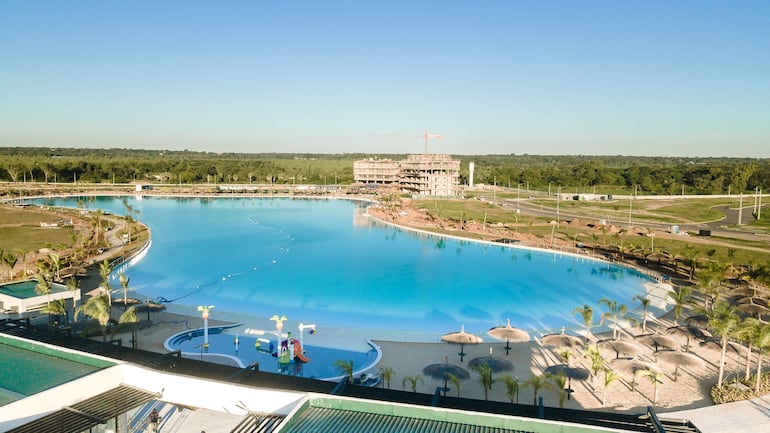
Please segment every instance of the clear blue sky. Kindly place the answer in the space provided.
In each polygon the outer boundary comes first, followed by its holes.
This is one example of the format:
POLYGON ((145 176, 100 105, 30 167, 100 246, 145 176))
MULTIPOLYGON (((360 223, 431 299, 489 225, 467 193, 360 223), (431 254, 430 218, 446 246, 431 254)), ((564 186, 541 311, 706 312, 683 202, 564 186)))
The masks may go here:
POLYGON ((770 157, 770 1, 516 1, 133 1, 129 2, 0 0, 0 146, 112 147, 251 152, 402 153, 423 151, 422 130, 444 135, 444 141, 430 143, 430 151, 463 154, 495 153, 770 157))

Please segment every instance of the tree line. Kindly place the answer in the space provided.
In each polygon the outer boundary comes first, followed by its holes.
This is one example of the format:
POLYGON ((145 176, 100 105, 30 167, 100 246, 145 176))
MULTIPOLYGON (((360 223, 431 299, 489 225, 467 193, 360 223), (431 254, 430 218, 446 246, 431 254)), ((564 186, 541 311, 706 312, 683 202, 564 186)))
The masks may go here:
MULTIPOLYGON (((328 154, 260 153, 223 153, 161 150, 7 147, 0 149, 0 181, 13 182, 73 183, 78 182, 103 183, 127 183, 131 182, 182 184, 225 183, 353 184, 353 161, 373 157, 363 153, 328 154)), ((624 191, 648 194, 720 194, 749 192, 767 185, 770 178, 770 159, 738 158, 702 158, 562 155, 512 155, 455 155, 461 161, 460 184, 469 183, 469 162, 475 162, 474 182, 503 186, 545 190, 550 186, 589 189, 598 187, 601 192, 624 191)), ((378 158, 399 160, 407 156, 398 154, 379 154, 378 158)))

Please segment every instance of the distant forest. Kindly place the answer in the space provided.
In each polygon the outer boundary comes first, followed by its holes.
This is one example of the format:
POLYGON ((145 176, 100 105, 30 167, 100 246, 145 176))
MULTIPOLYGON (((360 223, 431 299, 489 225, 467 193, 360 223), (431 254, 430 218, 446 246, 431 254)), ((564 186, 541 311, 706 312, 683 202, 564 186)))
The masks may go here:
MULTIPOLYGON (((181 184, 224 183, 349 184, 353 182, 353 162, 364 158, 403 159, 407 155, 350 153, 342 154, 304 154, 282 153, 253 154, 155 150, 13 147, 0 148, 0 181, 12 182, 67 183, 79 182, 100 183, 127 183, 131 182, 181 184)), ((753 192, 756 186, 761 189, 770 183, 770 159, 603 156, 563 155, 506 155, 455 155, 461 162, 461 183, 468 183, 468 162, 475 162, 474 182, 543 190, 551 186, 585 190, 595 188, 599 191, 624 191, 648 194, 681 194, 683 187, 686 194, 715 194, 753 192)))

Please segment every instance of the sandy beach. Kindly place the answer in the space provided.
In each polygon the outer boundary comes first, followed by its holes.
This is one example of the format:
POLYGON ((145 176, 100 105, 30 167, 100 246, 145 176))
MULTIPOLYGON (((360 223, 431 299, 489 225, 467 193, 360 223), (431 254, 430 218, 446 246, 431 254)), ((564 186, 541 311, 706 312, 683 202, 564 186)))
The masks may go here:
MULTIPOLYGON (((533 389, 523 384, 534 375, 542 374, 547 367, 560 364, 560 349, 544 346, 538 336, 525 343, 512 343, 510 353, 506 355, 503 341, 498 342, 485 335, 485 343, 464 346, 465 357, 460 361, 460 346, 446 343, 427 343, 374 340, 382 352, 381 362, 369 370, 375 373, 379 367, 390 367, 394 372, 389 388, 411 390, 408 378, 421 377, 417 381, 416 392, 432 394, 443 382, 425 375, 423 368, 431 364, 448 362, 462 367, 470 372, 470 378, 461 382, 460 397, 484 399, 484 393, 479 374, 467 365, 473 358, 492 355, 513 363, 513 370, 493 374, 496 380, 488 394, 489 400, 510 401, 502 377, 508 375, 518 378, 522 385, 519 392, 519 402, 526 404, 533 402, 533 389)), ((716 381, 720 351, 716 344, 701 345, 698 340, 690 340, 691 351, 704 365, 697 367, 679 367, 676 382, 674 378, 675 363, 659 359, 653 347, 639 343, 644 350, 635 358, 659 368, 663 374, 657 386, 658 397, 655 406, 660 413, 704 407, 713 405, 708 391, 716 381)), ((638 413, 653 404, 654 388, 650 379, 634 375, 618 366, 615 351, 600 347, 606 367, 615 369, 621 377, 606 388, 606 407, 601 406, 605 391, 603 370, 583 381, 573 379, 569 399, 562 399, 563 407, 638 413)), ((164 340, 179 332, 202 327, 202 319, 198 316, 189 316, 163 311, 152 314, 151 323, 144 322, 137 336, 138 348, 165 353, 164 340)), ((733 378, 744 373, 745 354, 728 351, 725 378, 733 378)), ((569 365, 590 371, 590 360, 584 356, 586 348, 573 349, 569 365)), ((539 390, 546 406, 560 406, 559 391, 555 388, 539 390)), ((648 323, 648 331, 664 333, 666 328, 673 325, 666 317, 648 323)), ((209 319, 209 326, 236 323, 219 311, 216 319, 209 319)), ((639 327, 622 330, 623 338, 634 343, 633 335, 642 334, 639 327)), ((334 344, 334 341, 323 342, 324 336, 320 334, 314 344, 334 344)), ((130 333, 114 335, 126 342, 130 340, 130 333)), ((457 389, 451 385, 448 395, 457 396, 457 389)), ((686 341, 683 337, 673 336, 684 346, 686 341)), ((609 337, 599 333, 598 339, 609 337)))

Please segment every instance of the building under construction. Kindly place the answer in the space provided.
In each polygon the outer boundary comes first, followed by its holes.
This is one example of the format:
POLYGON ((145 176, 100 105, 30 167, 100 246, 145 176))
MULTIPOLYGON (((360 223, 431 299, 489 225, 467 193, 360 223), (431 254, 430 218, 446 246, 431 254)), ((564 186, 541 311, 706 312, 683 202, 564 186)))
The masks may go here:
POLYGON ((460 161, 446 154, 421 154, 417 155, 409 155, 406 160, 395 161, 387 159, 382 160, 373 158, 354 162, 354 179, 357 183, 395 186, 404 192, 422 196, 435 196, 450 197, 458 194, 460 161))

